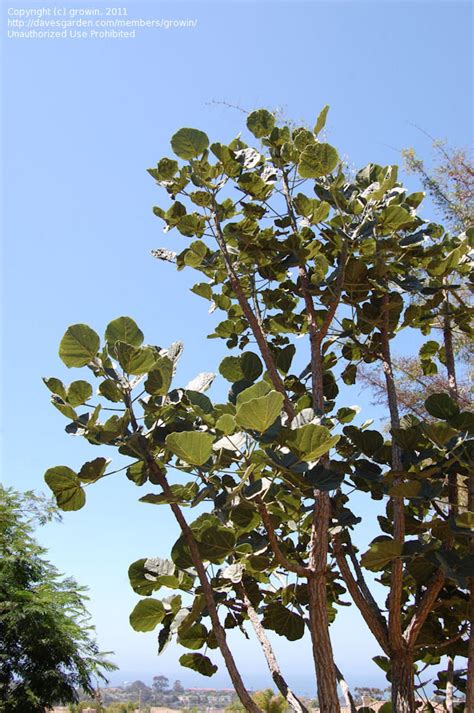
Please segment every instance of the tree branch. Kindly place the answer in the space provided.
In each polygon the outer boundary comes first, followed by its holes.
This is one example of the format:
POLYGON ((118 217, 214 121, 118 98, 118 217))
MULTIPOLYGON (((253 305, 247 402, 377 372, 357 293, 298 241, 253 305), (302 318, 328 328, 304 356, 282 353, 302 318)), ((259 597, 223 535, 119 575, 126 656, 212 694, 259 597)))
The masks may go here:
POLYGON ((431 611, 445 580, 444 574, 441 570, 437 570, 433 576, 432 580, 426 589, 409 624, 404 632, 403 637, 409 648, 413 648, 415 644, 421 629, 431 611))
POLYGON ((336 536, 334 546, 334 554, 345 583, 351 596, 362 615, 368 627, 385 653, 389 653, 389 646, 387 625, 378 607, 370 594, 371 601, 367 599, 360 584, 354 577, 348 563, 339 538, 336 536))
POLYGON ((302 577, 307 577, 312 572, 309 568, 289 561, 282 552, 271 521, 270 515, 263 501, 259 497, 257 500, 257 506, 264 525, 267 532, 270 545, 276 560, 285 569, 302 577))
MULTIPOLYGON (((393 374, 390 349, 389 296, 387 292, 383 295, 381 341, 381 356, 386 385, 391 427, 392 430, 400 428, 400 422, 396 387, 393 374)), ((403 563, 400 556, 393 561, 391 575, 391 583, 389 599, 389 638, 392 647, 399 650, 404 649, 404 640, 402 634, 401 616, 403 583, 403 563)), ((393 507, 394 540, 403 546, 405 535, 405 524, 404 501, 402 497, 393 497, 391 500, 393 507)), ((392 469, 396 473, 402 470, 401 448, 392 441, 392 469)), ((395 477, 394 481, 395 485, 401 482, 400 478, 395 477)))
POLYGON ((290 707, 297 713, 308 713, 308 710, 301 702, 289 687, 281 672, 272 647, 269 641, 264 628, 261 623, 258 615, 247 595, 245 588, 243 584, 240 584, 235 587, 243 601, 246 612, 253 627, 257 638, 260 644, 273 680, 279 691, 287 701, 290 707))

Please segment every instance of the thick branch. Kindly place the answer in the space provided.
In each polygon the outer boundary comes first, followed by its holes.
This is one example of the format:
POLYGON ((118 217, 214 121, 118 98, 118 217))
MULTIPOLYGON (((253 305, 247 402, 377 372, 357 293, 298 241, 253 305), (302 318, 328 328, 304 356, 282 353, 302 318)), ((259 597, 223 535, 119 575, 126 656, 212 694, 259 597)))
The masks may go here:
MULTIPOLYGON (((327 613, 327 558, 329 546, 329 526, 331 514, 331 503, 329 493, 315 489, 314 494, 314 505, 310 543, 309 564, 312 574, 308 580, 309 614, 313 656, 316 670, 318 689, 321 704, 328 713, 337 713, 340 709, 337 693, 335 664, 329 632, 329 623, 327 613)), ((319 335, 315 308, 311 293, 308 272, 305 264, 299 264, 299 276, 302 295, 305 304, 310 342, 313 410, 320 415, 324 415, 323 374, 321 348, 322 337, 319 335)), ((287 174, 284 169, 282 173, 283 191, 293 232, 297 235, 298 231, 287 174)), ((328 456, 321 458, 322 463, 328 462, 328 456)))
POLYGON ((268 535, 270 545, 276 560, 283 568, 302 577, 306 577, 311 573, 310 569, 302 565, 290 562, 285 556, 281 550, 279 544, 269 513, 264 503, 261 499, 257 499, 257 504, 259 512, 268 535))
POLYGON ((441 570, 437 570, 417 606, 416 611, 412 618, 403 635, 408 647, 411 648, 415 645, 421 629, 431 611, 445 580, 445 576, 441 570))
POLYGON ((239 278, 235 270, 225 242, 220 223, 217 217, 216 206, 212 212, 212 219, 214 226, 216 240, 221 251, 228 276, 231 284, 240 306, 256 340, 268 371, 270 377, 275 389, 283 395, 284 399, 284 408, 290 420, 294 417, 295 412, 277 368, 262 328, 257 317, 253 311, 244 292, 239 278))
MULTIPOLYGON (((220 622, 212 588, 209 581, 195 538, 179 506, 171 501, 170 507, 180 527, 188 548, 202 588, 213 629, 214 634, 236 692, 245 708, 252 713, 261 713, 260 709, 253 700, 246 688, 227 643, 225 631, 220 622)), ((172 499, 172 492, 165 475, 149 452, 146 457, 147 466, 153 473, 164 494, 172 499)))
POLYGON ((279 691, 287 701, 291 708, 298 713, 308 713, 307 709, 296 696, 289 687, 282 674, 266 632, 260 621, 259 617, 246 593, 244 586, 241 584, 236 587, 238 593, 242 599, 248 616, 260 644, 273 680, 279 691))
POLYGON ((377 606, 375 607, 367 600, 362 591, 360 585, 354 577, 341 546, 340 542, 336 541, 334 548, 335 558, 345 583, 352 598, 362 615, 368 627, 385 653, 389 653, 389 647, 387 626, 377 606))
MULTIPOLYGON (((381 354, 389 407, 391 430, 399 429, 400 423, 396 385, 393 374, 390 347, 389 302, 389 294, 385 293, 383 299, 383 324, 381 330, 381 354)), ((401 616, 403 583, 403 565, 401 557, 395 559, 392 565, 390 594, 389 599, 389 635, 391 646, 396 649, 400 650, 404 649, 404 642, 402 632, 401 616)), ((393 497, 391 500, 393 507, 394 540, 403 546, 405 535, 405 525, 404 502, 402 497, 393 497)), ((396 473, 402 470, 401 448, 392 441, 392 470, 396 473)), ((394 481, 395 485, 401 482, 400 478, 395 477, 394 481)))

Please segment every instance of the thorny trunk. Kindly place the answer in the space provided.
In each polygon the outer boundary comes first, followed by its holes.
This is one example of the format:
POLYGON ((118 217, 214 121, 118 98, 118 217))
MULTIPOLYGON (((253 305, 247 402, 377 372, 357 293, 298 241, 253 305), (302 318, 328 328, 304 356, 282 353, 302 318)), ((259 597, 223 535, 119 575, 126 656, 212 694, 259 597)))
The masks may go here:
POLYGON ((414 677, 413 654, 404 650, 395 653, 392 657, 392 706, 395 713, 415 713, 415 698, 414 677))

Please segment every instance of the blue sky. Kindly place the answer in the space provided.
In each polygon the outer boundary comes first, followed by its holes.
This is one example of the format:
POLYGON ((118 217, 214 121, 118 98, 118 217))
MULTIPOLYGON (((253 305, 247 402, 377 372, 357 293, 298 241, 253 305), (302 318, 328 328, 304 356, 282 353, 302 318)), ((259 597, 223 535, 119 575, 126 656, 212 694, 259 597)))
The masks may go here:
MULTIPOLYGON (((2 480, 19 488, 43 488, 43 472, 58 463, 75 467, 99 452, 64 434, 65 420, 50 404, 41 376, 57 375, 69 381, 79 377, 60 365, 56 349, 68 324, 85 321, 101 333, 109 320, 126 313, 138 321, 150 342, 165 345, 181 337, 186 344, 177 381, 184 383, 200 371, 216 370, 225 345, 204 337, 212 329, 205 302, 188 291, 192 278, 150 258, 153 246, 184 244, 185 238, 164 239, 159 221, 152 215, 152 205, 165 200, 144 169, 170 153, 169 138, 182 125, 204 129, 213 140, 230 141, 243 127, 243 114, 212 102, 223 101, 249 109, 282 107, 287 116, 312 122, 324 104, 332 106, 327 125, 329 139, 353 165, 399 163, 399 149, 414 145, 421 155, 429 155, 430 143, 414 124, 456 146, 469 144, 471 125, 471 4, 462 2, 199 2, 121 3, 133 18, 197 19, 196 28, 141 30, 133 40, 23 40, 6 38, 7 7, 35 7, 34 3, 2 3, 3 99, 3 140, 2 435, 2 480)), ((90 607, 102 647, 114 650, 121 670, 115 681, 162 674, 204 687, 208 681, 178 668, 178 646, 157 659, 155 635, 134 633, 127 618, 138 597, 128 587, 127 566, 140 556, 166 555, 178 534, 165 509, 137 503, 143 493, 123 477, 113 476, 89 488, 87 508, 65 516, 62 525, 48 525, 38 534, 53 563, 91 589, 90 607)), ((337 662, 352 684, 383 684, 384 677, 369 659, 380 652, 353 609, 343 611, 332 629, 337 662)), ((289 645, 277 637, 276 645, 295 688, 312 692, 309 647, 289 645)), ((263 686, 265 668, 257 650, 234 638, 238 657, 251 685, 263 686)), ((359 537, 364 544, 376 533, 368 518, 372 510, 361 499, 356 503, 365 518, 359 537)), ((375 415, 369 399, 360 395, 365 418, 375 415)), ((73 3, 65 7, 105 7, 107 3, 73 3)), ((228 682, 222 668, 211 684, 224 685, 228 682)))

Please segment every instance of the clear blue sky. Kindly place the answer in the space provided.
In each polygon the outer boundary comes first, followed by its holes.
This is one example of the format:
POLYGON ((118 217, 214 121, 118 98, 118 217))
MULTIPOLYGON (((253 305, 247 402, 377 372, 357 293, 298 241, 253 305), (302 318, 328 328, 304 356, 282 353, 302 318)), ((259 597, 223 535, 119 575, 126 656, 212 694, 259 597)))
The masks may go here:
MULTIPOLYGON (((69 323, 86 322, 101 332, 109 320, 124 313, 136 318, 150 342, 165 345, 181 337, 187 342, 178 378, 183 384, 200 371, 216 370, 224 345, 204 338, 211 329, 205 302, 187 291, 192 276, 152 260, 149 249, 166 244, 159 222, 150 207, 164 199, 144 169, 169 153, 169 138, 181 125, 205 129, 213 140, 228 141, 242 129, 243 114, 209 102, 220 99, 247 108, 282 106, 287 116, 312 122, 324 104, 330 104, 329 139, 355 165, 399 162, 398 149, 412 145, 423 155, 429 155, 430 143, 412 124, 457 146, 469 143, 471 124, 471 4, 460 2, 230 2, 119 3, 132 17, 197 19, 196 29, 147 29, 128 40, 23 40, 6 38, 7 7, 54 7, 47 3, 18 3, 2 2, 3 86, 3 357, 2 436, 3 480, 17 487, 43 489, 43 471, 55 464, 79 465, 99 452, 64 434, 65 419, 51 406, 41 376, 56 375, 69 381, 78 376, 62 367, 56 354, 59 341, 69 323)), ((157 659, 155 635, 133 633, 127 617, 138 598, 128 586, 127 567, 137 557, 167 554, 178 532, 165 509, 137 503, 143 492, 119 475, 89 488, 87 508, 65 516, 63 524, 44 527, 38 535, 57 566, 90 588, 90 606, 103 648, 114 650, 122 670, 116 680, 164 674, 198 686, 208 685, 206 680, 178 668, 178 646, 157 659)), ((345 609, 332 629, 337 662, 352 684, 381 684, 385 679, 369 658, 380 652, 353 609, 345 609)), ((312 692, 309 646, 289 645, 277 637, 285 670, 297 689, 312 692)), ((237 652, 250 685, 262 686, 265 668, 259 652, 235 637, 237 652)), ((376 532, 368 520, 361 529, 360 542, 367 542, 376 532)), ((107 3, 77 1, 65 7, 105 7, 107 3)), ((366 419, 374 415, 368 399, 359 397, 366 419)), ((226 685, 224 667, 209 684, 226 685)), ((358 506, 368 519, 370 511, 360 500, 358 506)))

